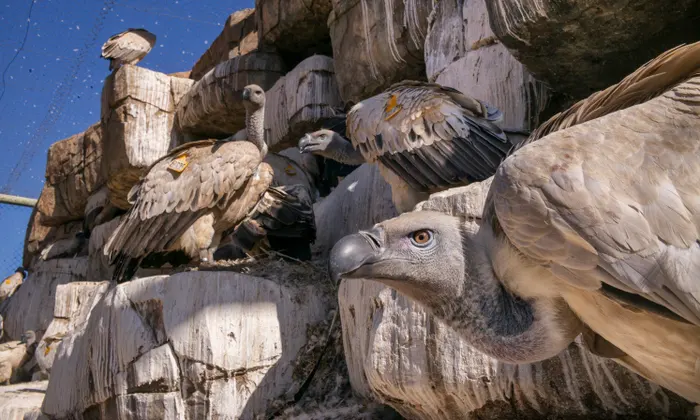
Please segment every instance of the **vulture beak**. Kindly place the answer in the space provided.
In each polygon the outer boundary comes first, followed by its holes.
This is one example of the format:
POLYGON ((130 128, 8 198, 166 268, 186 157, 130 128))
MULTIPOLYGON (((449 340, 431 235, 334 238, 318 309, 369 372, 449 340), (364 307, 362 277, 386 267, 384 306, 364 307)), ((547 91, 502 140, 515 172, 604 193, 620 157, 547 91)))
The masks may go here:
POLYGON ((376 226, 368 231, 361 231, 356 234, 346 236, 336 243, 331 252, 329 260, 329 271, 333 282, 337 284, 341 278, 362 278, 370 275, 371 265, 381 260, 383 230, 376 226))
POLYGON ((313 139, 310 134, 307 133, 304 137, 301 138, 298 144, 298 146, 300 153, 305 153, 311 151, 312 151, 312 146, 318 144, 314 142, 313 139))
POLYGON ((244 88, 243 92, 242 93, 242 99, 244 100, 248 100, 250 99, 250 95, 251 93, 249 88, 244 88))

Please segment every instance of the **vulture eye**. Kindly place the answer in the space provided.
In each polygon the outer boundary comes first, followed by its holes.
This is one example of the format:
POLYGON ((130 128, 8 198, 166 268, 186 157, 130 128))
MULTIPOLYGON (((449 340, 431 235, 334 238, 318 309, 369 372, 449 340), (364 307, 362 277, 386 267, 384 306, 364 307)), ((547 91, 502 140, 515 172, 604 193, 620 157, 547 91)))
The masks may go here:
POLYGON ((411 233, 410 237, 412 244, 418 247, 426 247, 432 243, 433 235, 432 231, 425 229, 421 229, 423 230, 418 230, 411 233))

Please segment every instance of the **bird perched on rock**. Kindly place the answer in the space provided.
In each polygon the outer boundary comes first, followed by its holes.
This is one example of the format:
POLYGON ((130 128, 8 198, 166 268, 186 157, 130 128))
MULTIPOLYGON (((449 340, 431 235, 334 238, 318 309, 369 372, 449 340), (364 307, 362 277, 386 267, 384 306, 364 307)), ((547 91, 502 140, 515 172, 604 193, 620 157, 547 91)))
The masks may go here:
POLYGON ((20 370, 22 366, 30 360, 33 356, 37 345, 35 332, 30 330, 21 335, 20 341, 13 341, 0 344, 0 384, 8 385, 12 382, 21 374, 20 370))
POLYGON ((261 161, 267 152, 267 146, 264 140, 263 122, 265 102, 265 93, 258 85, 249 85, 244 88, 243 99, 246 110, 247 141, 205 140, 192 142, 176 148, 152 165, 147 174, 129 192, 129 201, 134 204, 106 244, 104 252, 115 266, 114 280, 125 281, 133 275, 141 259, 152 253, 180 249, 199 262, 210 262, 224 232, 240 223, 256 205, 272 181, 272 167, 261 161))
POLYGON ((345 237, 335 245, 331 257, 331 270, 335 278, 366 278, 383 282, 418 301, 485 353, 507 362, 524 363, 547 359, 564 349, 585 326, 595 334, 589 345, 600 346, 618 363, 696 403, 700 402, 700 140, 700 42, 671 49, 648 63, 616 85, 581 102, 546 125, 551 134, 518 150, 503 162, 494 177, 479 225, 457 215, 417 211, 378 224, 368 231, 345 237))
POLYGON ((241 258, 252 252, 259 243, 266 238, 271 249, 283 255, 304 261, 311 259, 311 244, 315 241, 316 235, 315 219, 313 209, 313 202, 308 188, 299 184, 269 188, 253 210, 250 216, 236 228, 231 238, 231 243, 218 249, 214 256, 215 260, 241 258))
POLYGON ((346 164, 358 164, 363 162, 378 163, 381 174, 392 187, 392 198, 399 212, 410 211, 419 202, 427 198, 430 193, 486 179, 491 176, 514 145, 514 141, 497 125, 502 119, 502 114, 498 109, 450 87, 415 81, 403 81, 392 86, 382 93, 362 101, 352 107, 347 115, 347 133, 351 143, 341 136, 325 130, 310 133, 301 140, 299 145, 302 150, 319 154, 346 164))
POLYGON ((109 69, 111 71, 125 64, 135 65, 145 57, 152 49, 156 41, 156 36, 143 28, 130 28, 125 31, 110 37, 106 43, 102 46, 101 58, 110 59, 110 64, 109 69))
POLYGON ((10 297, 22 284, 26 276, 26 272, 24 267, 19 266, 13 274, 4 279, 0 286, 0 303, 1 303, 10 297))
POLYGON ((348 175, 360 165, 365 163, 364 157, 354 149, 351 142, 344 137, 346 133, 346 114, 336 111, 336 115, 324 121, 321 129, 308 133, 299 141, 298 146, 301 153, 311 153, 318 158, 318 166, 322 169, 318 187, 321 198, 328 195, 344 177, 348 175))

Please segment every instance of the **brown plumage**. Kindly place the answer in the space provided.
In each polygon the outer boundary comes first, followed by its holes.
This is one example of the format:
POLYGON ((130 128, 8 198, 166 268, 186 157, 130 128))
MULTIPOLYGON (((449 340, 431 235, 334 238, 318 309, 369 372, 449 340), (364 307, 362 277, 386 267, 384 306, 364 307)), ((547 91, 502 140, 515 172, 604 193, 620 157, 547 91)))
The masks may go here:
POLYGON ((129 194, 129 200, 133 206, 110 238, 103 251, 116 266, 114 280, 123 281, 132 276, 140 261, 149 254, 167 251, 182 250, 191 257, 201 262, 212 261, 213 253, 220 242, 222 233, 240 223, 256 205, 272 181, 272 167, 261 161, 267 149, 263 139, 264 92, 259 86, 251 85, 244 88, 244 100, 249 137, 249 141, 231 141, 205 140, 188 143, 172 150, 168 155, 154 163, 143 179, 133 187, 129 194))
POLYGON ((587 345, 656 383, 692 401, 700 402, 700 173, 700 42, 667 51, 615 86, 575 105, 573 110, 558 115, 541 131, 551 133, 519 150, 505 160, 494 175, 480 224, 469 224, 468 219, 437 213, 415 212, 379 224, 370 231, 344 238, 334 249, 330 264, 336 277, 379 279, 416 299, 457 330, 476 347, 496 358, 513 362, 531 362, 551 357, 567 346, 579 332, 585 332, 587 345), (586 329, 575 326, 579 319, 586 329))
POLYGON ((143 28, 129 28, 128 30, 112 36, 108 40, 102 47, 101 58, 110 59, 110 71, 124 64, 128 64, 135 65, 145 57, 152 49, 156 41, 156 36, 143 28))
POLYGON ((308 188, 300 184, 269 187, 247 219, 239 225, 231 236, 231 242, 217 251, 214 259, 234 259, 252 253, 261 242, 266 239, 270 248, 284 255, 300 260, 309 260, 311 256, 310 245, 316 240, 316 230, 312 199, 308 188))
POLYGON ((347 115, 347 133, 355 149, 359 151, 367 162, 378 162, 384 176, 391 185, 395 203, 401 212, 411 210, 417 201, 427 198, 428 193, 483 180, 491 176, 513 146, 505 132, 496 124, 502 120, 502 114, 498 109, 449 87, 431 83, 405 81, 394 85, 380 94, 367 99, 353 106, 347 115))

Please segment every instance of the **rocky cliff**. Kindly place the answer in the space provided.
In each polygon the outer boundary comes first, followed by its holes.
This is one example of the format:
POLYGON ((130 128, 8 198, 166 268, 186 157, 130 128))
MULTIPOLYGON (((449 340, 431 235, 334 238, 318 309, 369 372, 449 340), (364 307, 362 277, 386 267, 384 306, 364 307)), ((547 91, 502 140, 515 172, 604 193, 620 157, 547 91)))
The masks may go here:
MULTIPOLYGON (((609 85, 669 46, 696 40, 700 1, 686 0, 663 6, 658 2, 507 0, 255 0, 255 8, 232 12, 218 37, 190 71, 169 75, 125 64, 103 81, 101 119, 83 132, 56 142, 47 152, 46 183, 27 227, 24 262, 29 274, 20 287, 0 305, 5 341, 17 340, 26 329, 37 333, 33 382, 0 387, 0 418, 7 419, 320 419, 692 418, 691 404, 610 361, 590 354, 578 340, 555 358, 531 365, 507 365, 480 353, 418 305, 393 290, 368 280, 332 285, 326 271, 328 250, 343 236, 395 215, 390 188, 374 165, 364 164, 343 179, 327 197, 319 197, 319 162, 298 153, 294 147, 303 133, 317 129, 345 108, 404 79, 432 81, 456 88, 502 109, 508 128, 533 129, 572 100, 609 85), (270 250, 249 258, 196 268, 170 265, 140 270, 136 279, 118 286, 110 283, 111 269, 101 251, 129 205, 127 193, 153 162, 175 147, 192 140, 227 137, 244 128, 243 87, 254 82, 266 90, 265 135, 277 184, 304 184, 315 193, 316 238, 311 261, 291 260, 270 250)), ((476 226, 488 184, 476 184, 435 194, 417 208, 471 215, 476 226)))

